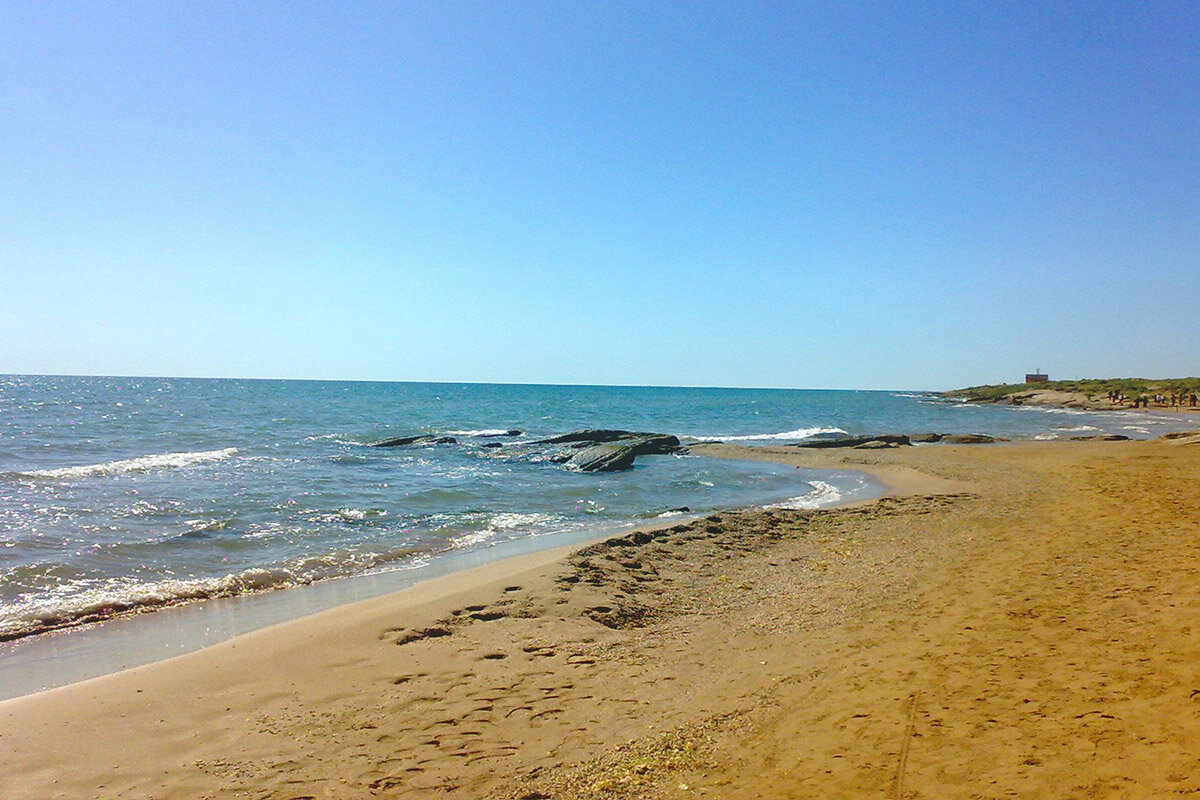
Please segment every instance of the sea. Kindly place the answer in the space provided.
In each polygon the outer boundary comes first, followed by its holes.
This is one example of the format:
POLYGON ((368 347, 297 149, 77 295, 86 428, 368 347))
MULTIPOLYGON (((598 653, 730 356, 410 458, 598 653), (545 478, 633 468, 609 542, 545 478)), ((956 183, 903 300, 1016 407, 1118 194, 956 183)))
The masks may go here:
POLYGON ((564 467, 539 440, 579 429, 608 428, 675 434, 684 442, 710 441, 784 445, 828 435, 937 432, 982 433, 1013 439, 1051 439, 1112 432, 1143 439, 1188 426, 1181 416, 970 404, 920 392, 40 376, 0 375, 0 640, 12 643, 131 615, 222 598, 238 598, 336 582, 365 588, 348 600, 505 555, 579 541, 650 522, 751 505, 816 508, 879 495, 883 489, 861 473, 816 471, 684 454, 640 456, 630 471, 583 474, 564 467), (382 439, 427 435, 451 441, 384 448, 370 446, 382 439))

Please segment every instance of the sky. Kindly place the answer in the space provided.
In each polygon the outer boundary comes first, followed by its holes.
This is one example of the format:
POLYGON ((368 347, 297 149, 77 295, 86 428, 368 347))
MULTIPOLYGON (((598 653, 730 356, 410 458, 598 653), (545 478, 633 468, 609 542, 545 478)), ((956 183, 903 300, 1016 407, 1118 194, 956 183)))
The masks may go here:
POLYGON ((1055 378, 1200 375, 1200 3, 1038 2, 360 2, 231 3, 205 2, 4 3, 0 29, 0 372, 23 373, 931 390, 1018 380, 1038 367, 1055 378))

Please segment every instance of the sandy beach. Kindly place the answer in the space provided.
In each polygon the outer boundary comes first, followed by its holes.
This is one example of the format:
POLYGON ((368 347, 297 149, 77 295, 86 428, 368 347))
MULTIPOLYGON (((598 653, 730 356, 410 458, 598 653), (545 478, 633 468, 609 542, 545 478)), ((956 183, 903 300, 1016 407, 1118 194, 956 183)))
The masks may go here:
POLYGON ((823 511, 767 510, 732 512, 622 536, 579 549, 524 556, 264 630, 175 659, 0 703, 0 796, 7 798, 555 798, 839 798, 1162 797, 1200 793, 1200 589, 1194 577, 1200 558, 1200 443, 1186 437, 1144 442, 1033 442, 994 446, 923 446, 865 452, 703 445, 696 453, 869 472, 892 489, 888 497, 858 506, 823 511))

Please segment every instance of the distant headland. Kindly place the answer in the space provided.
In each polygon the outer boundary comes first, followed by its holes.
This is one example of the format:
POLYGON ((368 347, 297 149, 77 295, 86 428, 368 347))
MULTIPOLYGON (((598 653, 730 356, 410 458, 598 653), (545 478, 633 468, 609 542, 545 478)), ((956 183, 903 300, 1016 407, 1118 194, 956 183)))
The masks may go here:
POLYGON ((1005 384, 974 386, 942 393, 943 397, 961 399, 969 402, 1058 407, 1097 410, 1126 409, 1147 409, 1200 412, 1200 377, 1161 379, 1125 378, 1054 381, 1043 380, 1017 384, 1005 384))

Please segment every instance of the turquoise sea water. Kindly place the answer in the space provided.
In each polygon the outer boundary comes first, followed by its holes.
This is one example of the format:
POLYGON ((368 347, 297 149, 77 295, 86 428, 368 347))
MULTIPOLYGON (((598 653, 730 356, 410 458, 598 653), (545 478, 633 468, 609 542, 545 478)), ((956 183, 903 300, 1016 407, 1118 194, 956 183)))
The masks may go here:
POLYGON ((581 428, 603 427, 671 433, 689 439, 785 444, 824 433, 973 432, 1016 438, 1056 438, 1102 431, 1149 437, 1187 424, 1169 415, 1056 411, 949 403, 920 393, 830 391, 0 376, 0 637, 8 638, 75 624, 127 608, 150 608, 184 599, 234 595, 361 573, 418 569, 440 552, 483 550, 506 541, 610 529, 681 512, 770 503, 814 507, 870 495, 876 488, 860 475, 811 473, 774 465, 669 455, 641 457, 632 471, 582 475, 551 462, 532 440, 581 428), (366 446, 379 439, 418 434, 454 437, 457 443, 384 449, 366 446))

